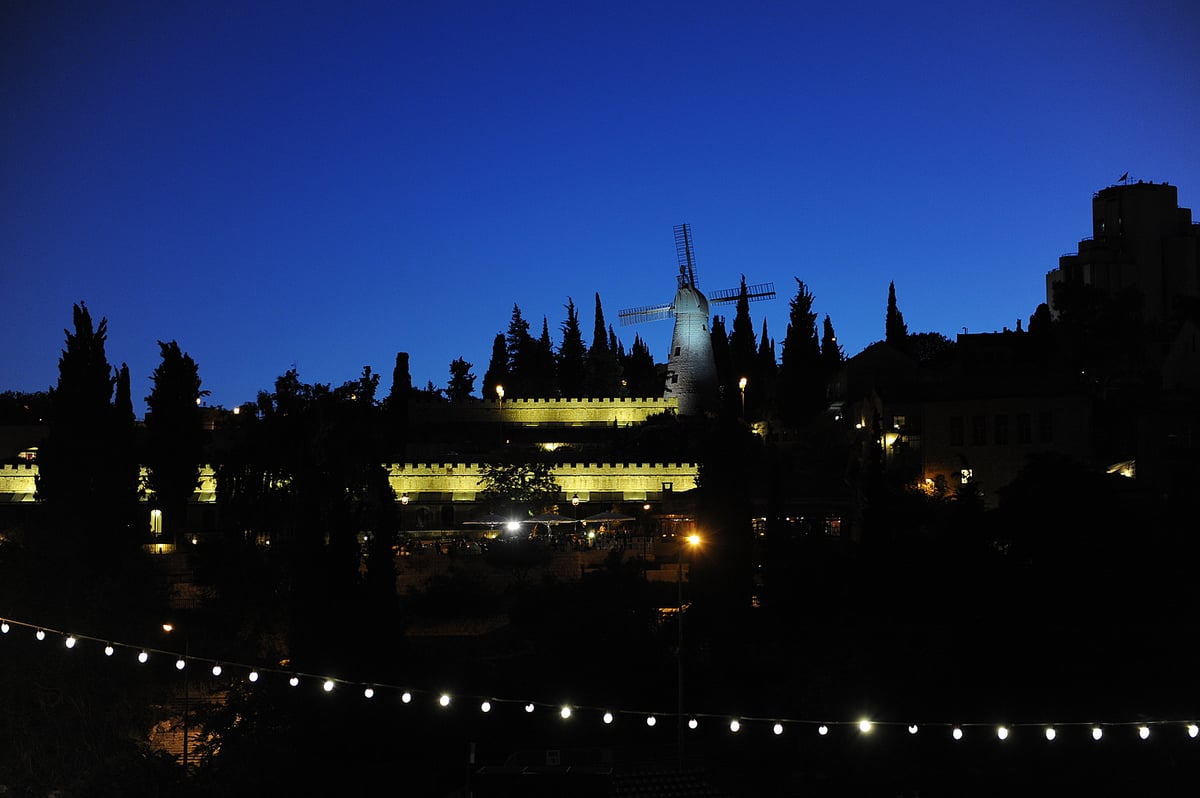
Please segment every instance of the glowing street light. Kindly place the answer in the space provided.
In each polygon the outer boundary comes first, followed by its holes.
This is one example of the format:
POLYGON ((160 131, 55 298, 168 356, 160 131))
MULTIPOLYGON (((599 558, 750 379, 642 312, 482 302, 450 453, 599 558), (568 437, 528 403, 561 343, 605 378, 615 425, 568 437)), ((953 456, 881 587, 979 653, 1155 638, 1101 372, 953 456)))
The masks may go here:
POLYGON ((496 385, 496 393, 498 397, 499 408, 502 412, 503 406, 503 401, 505 393, 504 389, 502 385, 496 385))
POLYGON ((738 385, 741 395, 741 408, 743 421, 745 417, 745 390, 748 383, 748 377, 742 376, 739 380, 738 385))

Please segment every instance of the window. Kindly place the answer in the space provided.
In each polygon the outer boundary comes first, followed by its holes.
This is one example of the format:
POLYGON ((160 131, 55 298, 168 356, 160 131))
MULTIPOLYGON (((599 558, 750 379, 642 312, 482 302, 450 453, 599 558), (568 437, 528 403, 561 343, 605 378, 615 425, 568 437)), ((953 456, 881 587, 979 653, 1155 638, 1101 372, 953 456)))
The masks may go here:
POLYGON ((899 430, 906 426, 906 417, 902 415, 895 415, 892 420, 893 422, 893 429, 899 430))
POLYGON ((955 446, 962 446, 964 442, 964 432, 963 417, 959 416, 950 416, 950 445, 955 446))
POLYGON ((1027 413, 1016 413, 1016 430, 1015 435, 1017 444, 1028 444, 1032 441, 1031 424, 1031 416, 1027 413))
POLYGON ((678 375, 676 374, 672 374, 671 377, 671 384, 677 384, 678 382, 678 375))
POLYGON ((973 469, 967 468, 960 469, 961 484, 965 485, 970 483, 973 478, 973 469))
POLYGON ((1008 442, 1008 416, 1005 414, 997 414, 994 420, 994 442, 998 445, 1006 445, 1008 442))
POLYGON ((674 349, 673 356, 678 357, 681 353, 681 347, 675 347, 674 349))
POLYGON ((972 416, 972 445, 976 445, 980 446, 986 444, 986 416, 972 416))
POLYGON ((1039 443, 1050 443, 1053 439, 1053 421, 1051 411, 1044 411, 1039 414, 1039 443))

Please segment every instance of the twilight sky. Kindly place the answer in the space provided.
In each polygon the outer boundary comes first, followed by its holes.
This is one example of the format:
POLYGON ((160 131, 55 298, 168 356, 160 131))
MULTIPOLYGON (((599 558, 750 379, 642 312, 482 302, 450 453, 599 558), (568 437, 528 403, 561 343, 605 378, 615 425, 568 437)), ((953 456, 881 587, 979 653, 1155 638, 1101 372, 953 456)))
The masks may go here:
MULTIPOLYGON (((538 334, 545 315, 557 345, 567 297, 574 297, 589 342, 596 291, 613 326, 621 308, 671 301, 676 271, 672 224, 691 223, 702 290, 773 281, 780 297, 751 307, 754 324, 781 343, 797 276, 812 288, 818 313, 830 315, 848 356, 883 337, 888 281, 893 280, 910 331, 993 331, 1027 318, 1044 298, 1044 275, 1090 231, 1090 196, 1122 175, 1176 184, 1182 206, 1200 209, 1200 7, 1192 2, 867 3, 737 2, 409 2, 340 4, 313 2, 0 2, 0 390, 40 391, 57 382, 57 362, 74 301, 109 319, 108 359, 130 364, 139 416, 159 354, 156 340, 175 340, 196 359, 211 405, 248 402, 294 364, 304 381, 342 384, 370 364, 388 390, 396 351, 410 351, 414 384, 445 386, 451 359, 464 357, 482 381, 494 335, 506 329, 515 302, 538 334)), ((672 325, 659 323, 616 329, 627 349, 638 331, 665 362, 672 325)))

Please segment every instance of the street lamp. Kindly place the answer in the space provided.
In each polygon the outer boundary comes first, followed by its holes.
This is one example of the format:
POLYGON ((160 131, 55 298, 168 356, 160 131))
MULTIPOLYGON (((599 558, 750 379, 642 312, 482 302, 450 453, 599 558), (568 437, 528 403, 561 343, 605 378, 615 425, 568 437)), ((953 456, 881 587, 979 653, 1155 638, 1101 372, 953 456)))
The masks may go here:
MULTIPOLYGON (((182 666, 184 685, 183 730, 182 763, 185 773, 188 766, 189 683, 187 668, 189 649, 189 637, 184 635, 184 654, 182 659, 183 667, 182 666)), ((168 622, 161 625, 162 630, 169 635, 175 630, 175 626, 168 622)))
MULTIPOLYGON (((683 660, 684 654, 683 644, 684 640, 683 626, 684 620, 684 612, 682 592, 682 565, 684 548, 682 543, 679 547, 677 563, 677 684, 678 691, 677 702, 677 737, 678 765, 681 772, 684 768, 684 666, 683 660)), ((700 543, 700 537, 693 533, 685 538, 688 548, 694 550, 700 543)))
POLYGON ((400 501, 401 505, 400 514, 400 529, 402 540, 405 535, 405 526, 404 509, 408 504, 410 500, 408 493, 406 492, 402 494, 400 501))
POLYGON ((741 395, 741 402, 742 416, 744 421, 745 415, 745 390, 748 383, 748 378, 744 376, 739 379, 738 385, 741 395))
POLYGON ((503 386, 498 384, 496 387, 496 393, 498 397, 499 408, 502 412, 503 406, 503 401, 505 393, 503 386))

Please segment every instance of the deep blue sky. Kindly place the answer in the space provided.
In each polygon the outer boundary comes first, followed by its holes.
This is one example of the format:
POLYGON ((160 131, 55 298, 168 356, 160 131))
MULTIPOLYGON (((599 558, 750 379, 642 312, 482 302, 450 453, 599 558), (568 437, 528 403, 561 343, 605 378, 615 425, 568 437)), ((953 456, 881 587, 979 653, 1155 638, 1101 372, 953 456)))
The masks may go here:
MULTIPOLYGON (((949 4, 750 2, 402 2, 379 4, 200 2, 0 2, 0 390, 42 390, 53 384, 73 301, 109 319, 109 360, 130 364, 135 399, 147 394, 160 340, 175 340, 196 359, 211 405, 247 402, 294 364, 305 381, 341 384, 370 364, 389 388, 395 352, 410 351, 414 383, 445 385, 450 360, 464 356, 482 380, 494 335, 506 329, 515 302, 538 333, 545 315, 557 344, 567 296, 575 299, 589 341, 596 291, 612 324, 621 308, 671 300, 676 269, 671 225, 692 224, 702 290, 773 280, 780 298, 751 308, 756 326, 781 342, 796 276, 808 283, 850 355, 882 337, 888 281, 893 280, 910 331, 991 331, 1027 318, 1044 297, 1044 275, 1090 231, 1090 198, 1121 175, 1179 185, 1181 205, 1200 208, 1200 11, 1194 3, 966 3, 986 9, 948 12, 949 4)), ((627 348, 638 330, 665 361, 670 323, 617 329, 627 348)))

